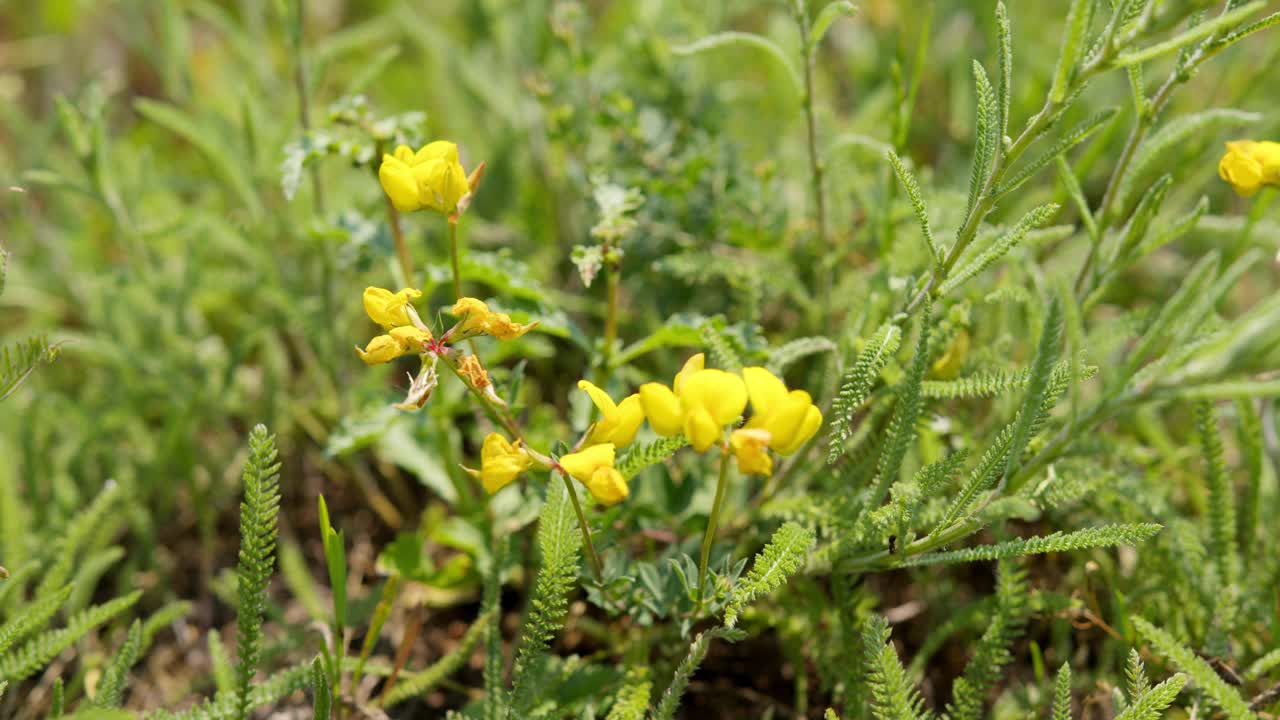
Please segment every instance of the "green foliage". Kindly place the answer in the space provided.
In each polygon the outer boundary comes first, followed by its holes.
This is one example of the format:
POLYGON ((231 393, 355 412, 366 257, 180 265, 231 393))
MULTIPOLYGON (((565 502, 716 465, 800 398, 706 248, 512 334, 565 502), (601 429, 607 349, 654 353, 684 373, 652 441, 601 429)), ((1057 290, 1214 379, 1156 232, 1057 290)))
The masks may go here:
POLYGON ((680 435, 669 437, 661 438, 645 443, 638 443, 634 445, 621 457, 616 461, 616 467, 625 479, 631 480, 642 470, 652 465, 665 461, 673 455, 680 449, 688 445, 687 439, 680 435))
POLYGON ((538 521, 537 543, 541 562, 530 598, 512 676, 511 708, 514 713, 524 712, 533 700, 533 694, 546 661, 546 653, 551 641, 563 624, 568 608, 568 597, 578 573, 581 538, 567 492, 562 483, 552 481, 548 486, 547 498, 538 521))
POLYGON ((129 671, 138 659, 143 644, 142 623, 135 619, 123 644, 112 659, 104 672, 95 697, 95 704, 103 708, 114 708, 121 706, 124 691, 127 685, 129 671))
POLYGON ((1001 562, 997 574, 996 604, 988 627, 978 642, 976 650, 966 666, 963 676, 957 680, 953 689, 953 698, 946 715, 953 720, 977 720, 982 717, 985 699, 1001 675, 1002 668, 1012 662, 1013 658, 1008 649, 1012 643, 1022 635, 1028 610, 1028 591, 1024 570, 1009 562, 1001 562))
POLYGON ((317 720, 326 720, 330 718, 332 703, 332 693, 321 657, 317 657, 312 661, 310 677, 313 702, 313 717, 317 720))
POLYGON ((89 608, 71 617, 63 628, 39 633, 7 654, 0 657, 0 678, 14 682, 22 680, 37 672, 61 652, 75 643, 95 628, 109 621, 132 607, 142 595, 139 591, 89 608))
POLYGON ((948 293, 959 287, 1008 253, 1013 248, 1023 242, 1030 232, 1045 225, 1059 210, 1057 203, 1049 203, 1035 208, 1025 214, 1013 228, 1002 234, 987 247, 974 255, 971 259, 950 275, 940 288, 942 293, 948 293))
POLYGON ((938 244, 930 227, 927 207, 918 183, 914 176, 907 170, 898 156, 891 150, 887 156, 898 180, 907 194, 920 225, 922 234, 934 261, 940 263, 944 260, 945 252, 938 244))
POLYGON ((897 653, 890 639, 890 633, 887 622, 881 616, 872 616, 866 622, 862 631, 862 641, 865 653, 863 663, 868 669, 868 684, 871 690, 872 707, 876 720, 924 720, 933 716, 925 707, 923 700, 907 678, 897 653))
POLYGON ((1212 403, 1202 402, 1196 405, 1198 432, 1206 464, 1205 483, 1208 493, 1208 512, 1210 551, 1224 583, 1230 585, 1236 581, 1238 564, 1237 532, 1234 494, 1225 465, 1224 452, 1212 403))
POLYGON ((488 611, 475 620, 450 652, 423 670, 403 675, 386 698, 385 704, 390 707, 423 695, 438 685, 459 669, 466 661, 489 630, 494 613, 488 611))
POLYGON ((1117 720, 1158 720, 1164 717, 1166 709, 1173 703, 1185 684, 1186 678, 1179 673, 1152 688, 1140 696, 1135 697, 1131 696, 1129 705, 1121 714, 1117 716, 1117 720))
POLYGON ((242 477, 244 493, 240 509, 240 531, 241 545, 237 570, 238 584, 237 622, 238 630, 235 701, 237 706, 233 717, 243 720, 254 706, 252 681, 261 660, 262 629, 267 603, 267 585, 274 571, 277 528, 276 523, 280 498, 277 453, 274 438, 263 425, 256 425, 249 435, 249 455, 242 477))
POLYGON ((827 462, 833 464, 844 452, 844 444, 850 436, 854 413, 858 411, 869 396, 882 370, 897 350, 901 341, 902 331, 898 325, 887 324, 882 326, 867 342, 853 365, 842 378, 839 391, 833 404, 829 429, 830 438, 827 462))
POLYGON ((1017 557, 1027 555, 1069 551, 1088 548, 1138 544, 1154 536, 1161 528, 1159 524, 1145 523, 1103 526, 1065 533, 1056 532, 1046 536, 1014 540, 971 548, 920 555, 902 561, 903 566, 918 566, 983 561, 1017 557))
POLYGON ((678 665, 672 678, 653 712, 650 716, 651 720, 673 720, 682 698, 693 675, 704 660, 713 640, 718 639, 735 642, 747 636, 740 630, 719 626, 698 634, 690 645, 687 653, 678 665))
POLYGON ((792 522, 783 525, 775 532, 768 545, 757 555, 747 576, 735 586, 724 612, 724 625, 728 628, 734 628, 743 609, 758 597, 770 594, 784 584, 788 578, 802 568, 815 542, 813 531, 792 522))
POLYGON ((627 672, 624 686, 616 693, 614 701, 605 720, 643 720, 648 710, 653 684, 646 668, 633 668, 627 672))
MULTIPOLYGON (((1233 720, 1252 720, 1254 715, 1240 696, 1207 662, 1185 647, 1166 631, 1138 616, 1130 620, 1140 633, 1154 648, 1156 652, 1188 675, 1196 687, 1220 710, 1233 720)), ((1171 693, 1176 694, 1181 688, 1180 681, 1171 693)), ((1154 688, 1145 698, 1156 693, 1154 688)))
POLYGON ((1069 663, 1064 663, 1059 670, 1055 684, 1055 690, 1051 714, 1052 720, 1071 720, 1071 672, 1069 663))

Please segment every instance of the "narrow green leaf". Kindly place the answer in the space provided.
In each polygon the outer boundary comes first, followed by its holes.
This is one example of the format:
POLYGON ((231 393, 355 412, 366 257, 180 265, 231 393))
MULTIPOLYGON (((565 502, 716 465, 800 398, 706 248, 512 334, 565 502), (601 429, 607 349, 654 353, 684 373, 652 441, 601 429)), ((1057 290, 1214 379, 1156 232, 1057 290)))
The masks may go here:
POLYGON ((1071 80, 1076 69, 1084 46, 1085 36, 1088 30, 1088 22, 1092 14, 1092 6, 1095 0, 1072 0, 1063 33, 1061 48, 1057 62, 1049 97, 1052 103, 1060 104, 1065 100, 1071 80))
POLYGON ((1265 0, 1255 1, 1200 24, 1164 41, 1139 50, 1122 53, 1112 61, 1111 67, 1123 67, 1148 61, 1177 50, 1211 36, 1218 32, 1233 27, 1266 6, 1265 0))
POLYGON ((896 153, 891 150, 886 154, 899 182, 903 187, 907 194, 920 225, 921 231, 936 266, 940 266, 944 259, 945 253, 936 240, 930 227, 927 208, 920 188, 915 178, 909 170, 905 167, 896 153))
POLYGON ((848 0, 831 0, 818 14, 814 20, 810 32, 810 54, 816 52, 827 32, 835 21, 841 17, 851 17, 857 14, 857 8, 848 0))
POLYGON ((783 70, 796 97, 803 97, 803 85, 800 74, 785 52, 777 44, 765 37, 752 33, 733 31, 726 31, 713 34, 693 42, 672 47, 672 52, 677 55, 686 56, 701 54, 706 52, 728 48, 745 48, 762 52, 783 70))

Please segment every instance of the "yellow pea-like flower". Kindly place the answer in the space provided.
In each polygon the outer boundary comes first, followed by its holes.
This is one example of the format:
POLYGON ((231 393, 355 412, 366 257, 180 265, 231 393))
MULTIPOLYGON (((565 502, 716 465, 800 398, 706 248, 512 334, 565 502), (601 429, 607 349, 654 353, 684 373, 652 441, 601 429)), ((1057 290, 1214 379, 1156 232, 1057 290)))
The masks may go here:
POLYGON ((449 313, 460 319, 460 323, 452 330, 452 337, 457 340, 483 333, 488 334, 500 340, 510 340, 524 335, 536 326, 537 322, 523 324, 514 322, 507 313, 492 312, 485 302, 471 297, 464 297, 457 300, 449 313))
POLYGON ((1245 198, 1251 196, 1265 185, 1280 186, 1280 142, 1240 140, 1226 143, 1227 151, 1221 159, 1218 168, 1220 177, 1231 184, 1237 193, 1245 198))
POLYGON ((404 288, 394 293, 384 288, 370 286, 365 288, 362 298, 363 304, 367 314, 374 322, 389 330, 395 327, 411 325, 412 321, 409 315, 409 307, 412 300, 421 297, 421 291, 411 288, 404 288))
POLYGON ((467 174, 459 162, 456 144, 445 141, 434 141, 415 152, 407 146, 398 146, 392 154, 384 154, 379 171, 379 182, 398 211, 411 212, 426 208, 448 216, 455 216, 471 191, 467 174))
POLYGON ((590 429, 586 441, 587 446, 605 443, 611 443, 617 448, 625 447, 633 442, 640 426, 645 418, 639 395, 634 393, 615 404, 611 397, 602 389, 587 380, 581 380, 577 386, 587 393, 602 416, 590 429))
POLYGON ((363 350, 357 346, 356 350, 361 359, 368 365, 382 364, 407 354, 425 352, 427 343, 433 339, 430 332, 413 326, 393 327, 388 333, 374 337, 363 350))
POLYGON ((768 452, 768 448, 771 437, 768 431, 761 429, 754 429, 742 428, 733 431, 730 436, 730 445, 735 455, 740 471, 745 474, 758 474, 767 477, 772 475, 773 467, 773 461, 768 452))
POLYGON ((765 368, 759 367, 749 367, 743 369, 743 377, 750 397, 753 414, 746 427, 750 429, 763 429, 770 434, 769 446, 782 455, 789 455, 795 452, 817 432, 822 422, 822 413, 812 402, 810 395, 802 390, 788 391, 783 381, 765 368))
POLYGON ((638 392, 642 408, 652 427, 660 436, 672 436, 683 432, 697 452, 704 452, 721 437, 724 426, 735 421, 742 414, 747 402, 747 391, 741 377, 721 370, 706 369, 704 355, 698 354, 688 360, 673 382, 674 390, 659 383, 645 383, 638 392))
POLYGON ((512 482, 533 464, 533 460, 518 439, 514 444, 498 433, 489 433, 483 443, 481 453, 481 467, 479 471, 467 469, 470 474, 479 478, 488 494, 494 494, 512 482))
POLYGON ((572 477, 583 483, 595 499, 605 505, 612 505, 622 501, 629 495, 629 489, 624 478, 615 468, 616 448, 612 443, 603 443, 588 447, 580 451, 563 456, 559 460, 560 466, 572 477))

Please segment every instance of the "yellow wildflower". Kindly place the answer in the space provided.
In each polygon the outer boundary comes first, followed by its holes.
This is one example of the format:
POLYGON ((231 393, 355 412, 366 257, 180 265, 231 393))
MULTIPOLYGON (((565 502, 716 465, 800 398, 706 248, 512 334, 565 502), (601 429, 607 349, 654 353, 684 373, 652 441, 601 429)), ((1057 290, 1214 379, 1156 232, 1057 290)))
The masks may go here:
POLYGON ((439 212, 447 216, 457 216, 461 204, 464 208, 471 189, 467 174, 459 162, 456 144, 445 141, 434 141, 415 152, 406 145, 397 146, 393 154, 384 154, 379 171, 380 183, 398 211, 410 212, 425 208, 439 212))
POLYGON ((362 360, 368 365, 373 365, 385 363, 407 354, 425 352, 427 343, 431 341, 432 337, 429 331, 413 326, 393 327, 388 333, 374 337, 362 351, 357 345, 356 350, 362 360))
POLYGON ((644 420, 644 414, 639 395, 634 393, 616 404, 605 391, 586 380, 581 380, 577 386, 587 393, 600 412, 602 418, 594 424, 587 434, 586 445, 610 443, 619 448, 629 445, 634 439, 640 426, 644 420))
POLYGON ((612 505, 622 501, 630 494, 625 480, 615 466, 616 448, 611 442, 589 446, 583 450, 560 457, 559 462, 564 471, 584 484, 595 499, 605 505, 612 505))
POLYGON ((1241 140, 1226 143, 1227 151, 1221 159, 1218 167, 1220 177, 1230 183, 1238 194, 1244 197, 1253 196, 1263 185, 1280 186, 1280 142, 1241 140))
POLYGON ((386 329, 413 324, 409 311, 411 300, 421 296, 421 291, 411 288, 405 288, 395 293, 383 288, 370 286, 365 288, 362 299, 367 314, 372 320, 386 329))
POLYGON ((722 429, 740 416, 747 405, 747 390, 741 377, 724 371, 704 368, 705 358, 700 354, 690 359, 674 380, 674 390, 659 383, 647 383, 640 388, 639 395, 644 412, 655 432, 663 436, 671 436, 683 432, 697 452, 704 452, 721 437, 722 429))
POLYGON ((759 474, 767 477, 772 475, 773 467, 773 461, 767 451, 771 436, 767 430, 742 428, 735 430, 731 433, 730 440, 731 447, 735 454, 740 472, 747 474, 759 474))
POLYGON ((450 313, 461 320, 451 332, 452 339, 462 339, 483 333, 488 334, 500 340, 509 340, 520 337, 536 326, 537 322, 522 324, 514 322, 506 313, 492 312, 483 301, 470 297, 464 297, 457 300, 450 313))
POLYGON ((935 361, 932 366, 933 377, 942 380, 950 380, 957 377, 965 362, 970 348, 970 337, 966 330, 961 329, 955 336, 942 356, 935 361))
POLYGON ((519 440, 512 443, 498 433, 489 433, 483 443, 481 453, 481 469, 477 471, 469 468, 464 468, 473 476, 479 478, 488 494, 494 494, 512 482, 533 464, 532 458, 519 440))
POLYGON ((743 376, 754 414, 745 426, 749 429, 762 429, 770 433, 769 446, 783 456, 790 455, 796 451, 816 433, 822 422, 822 413, 813 403, 808 392, 801 390, 788 391, 783 381, 763 367, 749 367, 743 369, 743 376))

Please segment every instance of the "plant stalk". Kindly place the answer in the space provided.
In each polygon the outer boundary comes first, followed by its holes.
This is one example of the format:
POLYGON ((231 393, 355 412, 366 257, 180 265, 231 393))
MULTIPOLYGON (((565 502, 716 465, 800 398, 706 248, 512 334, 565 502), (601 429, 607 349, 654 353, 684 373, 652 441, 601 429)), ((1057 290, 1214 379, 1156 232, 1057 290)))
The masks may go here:
POLYGON ((578 519, 584 542, 584 548, 592 566, 595 579, 600 580, 603 576, 603 570, 601 562, 595 550, 590 529, 584 512, 581 506, 576 490, 568 473, 560 469, 561 475, 578 519))
POLYGON ((614 350, 617 338, 619 281, 620 269, 617 263, 606 262, 605 268, 606 290, 606 300, 607 304, 600 364, 596 384, 602 387, 606 386, 611 375, 614 350))
POLYGON ((695 615, 700 614, 703 606, 710 554, 721 515, 724 498, 726 492, 730 455, 727 445, 722 448, 722 452, 716 491, 712 510, 701 548, 699 579, 695 615))
POLYGON ((455 300, 460 299, 462 295, 460 260, 457 232, 458 220, 456 217, 450 217, 448 220, 453 286, 455 300))
POLYGON ((415 285, 413 274, 413 264, 409 249, 402 233, 399 214, 389 196, 383 195, 386 202, 388 220, 405 285, 411 287, 415 285))

